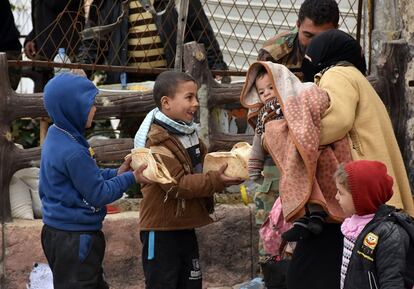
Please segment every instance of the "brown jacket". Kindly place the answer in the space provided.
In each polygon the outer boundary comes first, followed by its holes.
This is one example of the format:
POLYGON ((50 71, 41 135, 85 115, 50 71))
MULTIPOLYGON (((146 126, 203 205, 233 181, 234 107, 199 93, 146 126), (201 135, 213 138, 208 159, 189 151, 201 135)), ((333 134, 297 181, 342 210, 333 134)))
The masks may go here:
MULTIPOLYGON (((219 178, 219 173, 211 171, 205 174, 193 173, 191 159, 181 142, 162 127, 156 124, 152 124, 148 136, 146 147, 156 147, 161 153, 155 154, 155 159, 163 162, 173 178, 177 181, 177 184, 162 184, 156 183, 143 186, 142 191, 143 195, 143 199, 140 205, 140 230, 155 230, 164 231, 190 229, 203 226, 212 222, 209 213, 208 205, 211 204, 211 198, 215 192, 221 192, 224 188, 223 184, 219 178)), ((200 140, 201 155, 203 161, 206 149, 200 140)))

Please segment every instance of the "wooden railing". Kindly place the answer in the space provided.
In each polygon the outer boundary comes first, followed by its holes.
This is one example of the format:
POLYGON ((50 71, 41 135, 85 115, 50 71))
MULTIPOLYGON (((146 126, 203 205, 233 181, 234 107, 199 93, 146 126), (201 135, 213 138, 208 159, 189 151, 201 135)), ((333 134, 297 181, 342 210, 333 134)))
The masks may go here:
MULTIPOLYGON (((9 186, 12 175, 19 169, 39 165, 40 155, 40 148, 20 149, 14 145, 10 131, 10 125, 12 121, 24 117, 38 118, 48 116, 43 106, 42 93, 26 94, 15 93, 10 86, 7 70, 7 61, 5 53, 0 53, 0 217, 2 223, 11 220, 9 186)), ((226 104, 239 104, 239 97, 243 84, 239 83, 227 85, 222 85, 213 80, 207 64, 205 51, 202 45, 192 42, 184 45, 184 62, 185 70, 193 76, 199 83, 200 117, 201 127, 200 136, 207 144, 210 151, 230 148, 235 143, 241 141, 251 142, 253 135, 245 134, 229 134, 221 126, 213 110, 222 108, 226 104)), ((407 121, 410 117, 410 112, 407 108, 408 100, 406 96, 405 79, 409 49, 407 43, 402 40, 385 43, 383 53, 378 61, 378 75, 368 77, 370 81, 384 102, 390 114, 396 135, 409 175, 411 185, 414 185, 414 172, 410 172, 414 164, 414 157, 408 145, 411 141, 406 131, 407 121)), ((152 92, 144 93, 135 92, 115 93, 106 92, 98 94, 96 119, 144 115, 155 106, 152 97, 152 92)), ((133 145, 132 139, 113 139, 96 141, 91 144, 95 150, 98 161, 118 161, 128 154, 133 145)))
MULTIPOLYGON (((0 52, 0 212, 0 219, 2 223, 11 220, 9 189, 11 177, 17 170, 28 167, 39 166, 40 160, 40 147, 28 149, 19 149, 13 142, 10 128, 11 122, 22 117, 39 118, 48 117, 43 105, 43 93, 23 94, 16 93, 11 89, 8 75, 6 54, 0 52)), ((207 121, 200 131, 204 131, 201 136, 211 149, 215 150, 228 148, 238 141, 250 141, 253 136, 238 134, 231 135, 219 131, 219 127, 209 115, 212 108, 231 102, 238 102, 242 84, 230 85, 222 85, 213 80, 207 64, 205 51, 202 45, 193 42, 185 45, 184 63, 186 71, 195 77, 200 84, 199 96, 201 105, 199 114, 207 121)), ((101 92, 97 97, 97 106, 96 119, 103 119, 111 117, 127 117, 144 115, 155 106, 151 92, 143 93, 130 91, 123 93, 117 93, 101 92)), ((102 162, 119 161, 127 154, 133 146, 133 139, 111 139, 95 141, 91 143, 96 153, 97 160, 102 162)))

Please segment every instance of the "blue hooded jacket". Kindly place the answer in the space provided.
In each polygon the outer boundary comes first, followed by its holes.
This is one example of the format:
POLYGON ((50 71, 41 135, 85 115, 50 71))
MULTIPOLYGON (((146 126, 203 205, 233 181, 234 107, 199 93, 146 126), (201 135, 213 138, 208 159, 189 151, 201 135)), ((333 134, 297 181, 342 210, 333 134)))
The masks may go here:
POLYGON ((67 73, 63 73, 51 79, 47 84, 44 90, 44 105, 54 124, 49 129, 42 148, 41 158, 39 192, 42 203, 43 222, 53 228, 70 231, 89 231, 100 230, 106 213, 105 205, 110 203, 121 197, 124 191, 131 185, 135 183, 133 172, 127 172, 117 176, 117 169, 99 169, 89 150, 89 145, 84 136, 85 127, 89 113, 94 103, 98 90, 91 81, 83 77, 67 73))

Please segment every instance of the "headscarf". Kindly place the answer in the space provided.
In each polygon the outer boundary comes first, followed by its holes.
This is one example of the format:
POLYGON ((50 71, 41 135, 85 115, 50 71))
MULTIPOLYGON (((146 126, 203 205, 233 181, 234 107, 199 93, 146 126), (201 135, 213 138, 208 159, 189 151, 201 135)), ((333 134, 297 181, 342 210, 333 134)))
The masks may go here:
POLYGON ((366 65, 361 46, 359 44, 352 36, 338 29, 332 29, 315 36, 307 48, 305 56, 302 65, 302 70, 304 74, 304 81, 313 82, 315 75, 325 69, 331 66, 336 65, 340 62, 344 62, 353 65, 365 75, 366 71, 366 65))

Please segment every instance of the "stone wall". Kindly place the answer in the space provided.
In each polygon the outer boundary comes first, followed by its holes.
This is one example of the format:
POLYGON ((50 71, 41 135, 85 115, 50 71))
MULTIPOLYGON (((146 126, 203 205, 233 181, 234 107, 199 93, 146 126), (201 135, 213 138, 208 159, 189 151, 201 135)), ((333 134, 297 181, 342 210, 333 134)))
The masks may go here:
POLYGON ((406 61, 407 65, 406 71, 399 71, 393 75, 389 75, 389 78, 398 81, 399 77, 403 78, 405 85, 403 91, 404 95, 396 95, 405 99, 406 110, 404 117, 406 120, 405 139, 403 140, 404 146, 403 151, 403 155, 410 181, 412 192, 414 192, 414 156, 414 6, 412 0, 374 0, 374 10, 373 12, 374 24, 371 43, 372 43, 371 74, 376 74, 377 70, 377 64, 378 58, 382 51, 385 43, 395 40, 404 41, 407 43, 409 50, 406 61))
MULTIPOLYGON (((258 234, 254 224, 254 217, 252 213, 252 206, 236 205, 218 205, 214 214, 216 222, 198 230, 201 264, 205 288, 213 286, 230 286, 251 279, 257 269, 257 246, 258 234)), ((104 231, 107 242, 107 248, 104 263, 104 267, 108 281, 113 289, 135 289, 144 288, 144 281, 140 254, 141 246, 139 239, 138 212, 125 212, 117 214, 108 215, 104 223, 104 231)), ((4 257, 5 271, 4 289, 25 289, 32 266, 35 262, 42 263, 46 262, 40 243, 40 234, 42 226, 41 220, 30 221, 24 220, 15 220, 14 222, 5 224, 5 244, 6 252, 4 257)))
POLYGON ((408 42, 411 59, 407 59, 407 70, 405 75, 406 93, 406 99, 408 100, 407 107, 407 112, 408 116, 407 121, 407 142, 408 146, 407 151, 407 155, 411 156, 407 169, 412 187, 412 191, 414 191, 414 119, 414 6, 412 0, 399 0, 399 14, 402 24, 402 33, 401 38, 408 42))
POLYGON ((371 74, 375 74, 377 70, 376 65, 378 58, 382 51, 382 46, 384 42, 389 41, 400 39, 402 30, 402 26, 401 17, 399 17, 399 12, 398 5, 397 1, 391 0, 374 0, 373 23, 373 27, 371 44, 371 74))

